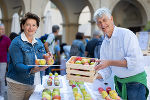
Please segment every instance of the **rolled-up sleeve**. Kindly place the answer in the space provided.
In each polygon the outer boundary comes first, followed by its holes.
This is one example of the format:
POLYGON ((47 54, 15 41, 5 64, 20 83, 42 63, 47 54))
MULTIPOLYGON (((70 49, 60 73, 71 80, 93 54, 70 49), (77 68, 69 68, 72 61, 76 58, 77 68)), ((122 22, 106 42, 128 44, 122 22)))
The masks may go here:
POLYGON ((142 51, 141 53, 141 48, 139 46, 138 40, 136 36, 135 37, 134 33, 131 33, 131 35, 125 35, 124 42, 124 46, 126 54, 124 58, 125 60, 126 58, 127 64, 127 68, 130 70, 134 69, 137 64, 141 62, 143 60, 142 51))
POLYGON ((108 68, 105 68, 101 70, 98 71, 98 73, 102 76, 103 80, 106 80, 110 77, 112 72, 111 71, 110 67, 106 67, 108 68))

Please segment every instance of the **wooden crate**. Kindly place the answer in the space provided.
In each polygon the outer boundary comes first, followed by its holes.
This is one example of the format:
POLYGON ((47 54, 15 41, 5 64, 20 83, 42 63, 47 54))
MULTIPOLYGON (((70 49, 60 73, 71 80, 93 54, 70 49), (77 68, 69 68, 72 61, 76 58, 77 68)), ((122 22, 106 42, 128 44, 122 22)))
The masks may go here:
MULTIPOLYGON (((96 78, 97 77, 97 73, 94 68, 95 65, 96 67, 97 62, 96 62, 92 65, 88 65, 76 64, 72 64, 68 62, 76 57, 77 56, 73 56, 67 61, 66 66, 66 70, 67 76, 66 74, 67 80, 71 80, 78 81, 88 82, 92 83, 96 78)), ((86 58, 84 57, 83 57, 81 58, 86 58)))

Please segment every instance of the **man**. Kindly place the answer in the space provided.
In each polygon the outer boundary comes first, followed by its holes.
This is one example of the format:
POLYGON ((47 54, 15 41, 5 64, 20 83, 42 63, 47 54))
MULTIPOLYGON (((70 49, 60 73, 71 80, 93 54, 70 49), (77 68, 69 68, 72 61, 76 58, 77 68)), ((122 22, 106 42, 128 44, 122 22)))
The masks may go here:
POLYGON ((8 37, 4 35, 5 31, 5 29, 4 24, 0 24, 0 95, 4 96, 5 90, 5 76, 7 64, 7 55, 8 49, 10 45, 11 41, 8 37))
POLYGON ((50 33, 45 43, 44 44, 46 51, 47 52, 52 52, 50 53, 55 54, 54 50, 55 42, 55 36, 57 36, 59 32, 59 28, 60 29, 58 25, 53 25, 52 28, 52 33, 50 33))
POLYGON ((87 44, 85 48, 85 56, 87 57, 94 58, 94 50, 97 43, 100 37, 100 31, 96 30, 98 31, 94 31, 93 36, 93 37, 87 44))
MULTIPOLYGON (((50 33, 45 43, 44 44, 46 52, 50 52, 51 53, 54 55, 55 53, 55 49, 54 51, 55 47, 54 49, 55 45, 55 36, 57 36, 59 32, 59 28, 60 29, 58 25, 53 25, 52 28, 52 33, 50 33)), ((46 69, 45 74, 48 75, 51 70, 50 66, 49 68, 46 69)))
POLYGON ((110 76, 111 72, 113 72, 115 76, 114 78, 116 90, 123 100, 146 100, 147 97, 149 92, 148 93, 147 85, 146 74, 144 70, 143 57, 143 55, 138 42, 136 35, 131 31, 127 29, 123 28, 117 27, 114 25, 113 18, 109 9, 105 8, 101 8, 96 11, 94 15, 94 19, 96 23, 100 30, 102 30, 105 35, 105 39, 104 39, 101 47, 99 64, 94 69, 98 70, 99 76, 96 78, 105 80, 106 79, 110 76))

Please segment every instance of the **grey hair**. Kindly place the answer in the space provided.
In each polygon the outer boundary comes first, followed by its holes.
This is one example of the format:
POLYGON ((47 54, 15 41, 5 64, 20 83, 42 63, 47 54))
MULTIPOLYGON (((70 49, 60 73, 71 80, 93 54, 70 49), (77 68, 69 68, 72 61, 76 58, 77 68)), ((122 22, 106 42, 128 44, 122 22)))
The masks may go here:
POLYGON ((107 8, 104 7, 102 8, 97 9, 95 13, 94 14, 93 18, 96 23, 97 21, 97 19, 103 17, 101 16, 105 15, 109 18, 111 18, 112 14, 111 16, 111 11, 107 8))

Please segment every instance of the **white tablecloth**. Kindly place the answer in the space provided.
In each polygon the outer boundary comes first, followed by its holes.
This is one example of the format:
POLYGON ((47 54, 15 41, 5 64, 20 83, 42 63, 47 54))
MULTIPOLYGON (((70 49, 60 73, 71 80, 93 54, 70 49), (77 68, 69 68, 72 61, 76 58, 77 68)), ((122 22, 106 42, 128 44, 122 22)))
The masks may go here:
MULTIPOLYGON (((60 76, 61 81, 63 86, 60 88, 61 100, 74 100, 74 98, 72 89, 71 85, 70 87, 67 79, 66 81, 66 76, 60 76)), ((93 84, 91 83, 84 83, 85 87, 87 92, 92 96, 93 100, 105 100, 103 99, 102 99, 101 95, 97 92, 99 91, 93 91, 93 84)), ((33 94, 31 96, 29 100, 41 100, 42 98, 42 91, 44 88, 44 86, 42 85, 37 85, 35 90, 33 94)), ((44 76, 43 79, 44 82, 45 80, 48 76, 44 76)))

